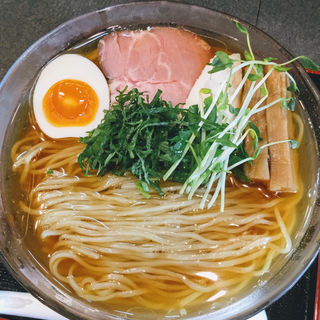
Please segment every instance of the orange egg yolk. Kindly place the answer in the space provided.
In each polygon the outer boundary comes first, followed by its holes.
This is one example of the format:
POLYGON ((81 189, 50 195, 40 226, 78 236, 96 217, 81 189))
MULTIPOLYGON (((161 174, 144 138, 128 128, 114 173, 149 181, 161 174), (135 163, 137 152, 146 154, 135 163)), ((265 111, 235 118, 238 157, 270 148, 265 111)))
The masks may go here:
POLYGON ((93 121, 97 113, 99 101, 96 93, 88 84, 82 81, 70 79, 66 79, 58 82, 51 86, 45 95, 43 101, 43 108, 44 114, 49 123, 57 127, 74 126, 83 126, 87 125, 93 121))

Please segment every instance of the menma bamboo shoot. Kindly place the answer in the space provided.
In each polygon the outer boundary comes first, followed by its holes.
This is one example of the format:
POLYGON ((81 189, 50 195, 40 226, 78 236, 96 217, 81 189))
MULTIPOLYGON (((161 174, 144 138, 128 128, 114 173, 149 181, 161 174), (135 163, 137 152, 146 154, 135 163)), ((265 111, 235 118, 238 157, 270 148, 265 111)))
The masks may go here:
MULTIPOLYGON (((245 163, 244 169, 245 173, 250 180, 259 182, 268 183, 270 179, 269 167, 268 158, 268 148, 263 148, 258 157, 253 161, 251 166, 249 163, 245 163)), ((261 139, 258 143, 259 148, 260 147, 268 143, 267 132, 266 118, 266 114, 265 109, 253 115, 250 119, 253 123, 259 129, 260 133, 261 139)), ((249 156, 253 156, 255 151, 253 147, 253 140, 249 134, 245 140, 245 149, 249 156)), ((249 104, 249 108, 253 108, 255 105, 262 97, 260 90, 257 90, 253 96, 249 104)), ((249 80, 246 80, 243 90, 242 100, 244 101, 251 86, 253 82, 249 80)), ((243 71, 247 73, 247 68, 243 71)))
MULTIPOLYGON (((289 142, 272 145, 269 147, 270 165, 270 175, 269 190, 275 192, 287 192, 291 193, 297 191, 293 159, 289 142)), ((289 139, 289 127, 288 110, 282 108, 280 101, 266 110, 268 142, 270 143, 289 139)), ((273 71, 267 80, 266 83, 269 94, 267 99, 267 103, 270 103, 280 98, 287 96, 287 89, 288 83, 286 75, 277 71, 273 71)), ((267 66, 265 71, 268 72, 273 66, 267 66)))

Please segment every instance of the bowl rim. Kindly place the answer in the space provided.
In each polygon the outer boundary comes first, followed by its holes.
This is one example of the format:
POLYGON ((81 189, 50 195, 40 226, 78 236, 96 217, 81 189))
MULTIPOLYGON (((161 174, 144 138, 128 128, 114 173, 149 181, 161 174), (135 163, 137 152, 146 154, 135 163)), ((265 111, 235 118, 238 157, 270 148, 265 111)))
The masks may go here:
MULTIPOLYGON (((288 58, 293 56, 270 36, 266 33, 255 26, 243 20, 228 14, 204 6, 194 5, 184 3, 169 1, 143 1, 141 2, 132 2, 119 4, 88 12, 70 19, 59 25, 46 34, 41 37, 25 50, 9 69, 3 78, 0 83, 0 93, 5 84, 19 65, 28 55, 42 43, 67 27, 79 21, 112 10, 116 10, 122 7, 159 5, 164 6, 184 8, 193 7, 199 10, 211 11, 229 20, 235 19, 246 27, 252 28, 268 41, 270 41, 280 50, 282 54, 288 58)), ((320 240, 318 236, 318 242, 317 247, 305 260, 303 267, 297 272, 290 274, 279 286, 276 294, 268 294, 249 310, 242 311, 239 315, 239 319, 250 315, 254 315, 262 309, 267 307, 291 289, 311 264, 317 255, 319 250, 320 240)), ((43 292, 41 292, 41 288, 35 287, 31 279, 27 278, 13 267, 12 258, 4 251, 2 255, 4 263, 11 274, 33 295, 46 305, 58 312, 73 318, 79 319, 79 315, 74 315, 67 307, 67 309, 58 302, 59 308, 57 306, 57 300, 43 292)), ((320 95, 317 88, 305 70, 297 60, 294 64, 300 75, 312 92, 316 101, 320 106, 320 95)), ((318 164, 317 181, 319 182, 320 176, 320 161, 318 156, 318 164)), ((203 316, 199 316, 193 319, 208 319, 209 314, 203 316)), ((316 143, 317 153, 319 156, 319 142, 316 138, 316 143)), ((317 189, 317 198, 319 198, 319 183, 317 189)), ((2 207, 2 203, 0 203, 0 211, 5 211, 2 207)), ((0 158, 3 159, 2 151, 0 158)), ((320 235, 320 228, 317 233, 320 235)), ((5 141, 6 137, 2 140, 5 141)))

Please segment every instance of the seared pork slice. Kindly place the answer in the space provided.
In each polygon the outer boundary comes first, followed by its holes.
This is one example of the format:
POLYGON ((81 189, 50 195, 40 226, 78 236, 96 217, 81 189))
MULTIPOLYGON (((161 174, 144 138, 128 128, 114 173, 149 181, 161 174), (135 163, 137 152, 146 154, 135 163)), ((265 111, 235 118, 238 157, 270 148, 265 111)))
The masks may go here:
POLYGON ((155 27, 148 30, 142 30, 114 32, 106 36, 99 42, 98 49, 100 64, 103 71, 110 85, 112 102, 118 93, 117 90, 122 90, 127 85, 129 89, 136 88, 142 91, 152 99, 158 88, 163 91, 162 98, 171 101, 174 105, 185 102, 191 88, 205 66, 213 55, 212 49, 205 41, 195 34, 189 31, 183 29, 167 27, 155 27))

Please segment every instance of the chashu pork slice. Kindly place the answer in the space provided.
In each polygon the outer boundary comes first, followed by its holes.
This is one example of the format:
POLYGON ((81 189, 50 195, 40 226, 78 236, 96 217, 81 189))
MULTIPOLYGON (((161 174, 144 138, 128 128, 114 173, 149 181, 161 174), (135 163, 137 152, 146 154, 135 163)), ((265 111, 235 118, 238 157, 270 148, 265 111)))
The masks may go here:
POLYGON ((191 32, 183 29, 167 27, 155 27, 147 30, 126 31, 114 32, 106 36, 99 42, 98 49, 100 64, 103 71, 109 82, 111 94, 111 100, 113 101, 118 92, 117 90, 121 90, 128 86, 128 89, 136 88, 142 91, 152 99, 158 88, 163 91, 162 98, 169 101, 174 105, 185 102, 192 87, 202 70, 209 61, 213 54, 211 46, 198 36, 191 32))

